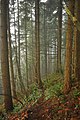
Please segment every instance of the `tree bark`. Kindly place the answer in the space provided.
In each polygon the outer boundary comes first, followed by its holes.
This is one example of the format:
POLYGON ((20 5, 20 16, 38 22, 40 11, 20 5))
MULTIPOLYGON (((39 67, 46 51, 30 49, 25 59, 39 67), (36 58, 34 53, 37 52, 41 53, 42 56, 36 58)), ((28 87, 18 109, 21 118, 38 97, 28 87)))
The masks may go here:
POLYGON ((26 78, 27 88, 29 88, 28 73, 28 57, 27 52, 28 54, 27 49, 28 51, 27 45, 28 47, 27 42, 27 10, 26 6, 27 7, 25 2, 25 45, 26 49, 25 47, 26 51, 26 78))
POLYGON ((13 108, 13 104, 12 99, 11 95, 12 97, 11 92, 11 86, 10 81, 9 68, 8 53, 8 48, 7 33, 7 14, 8 8, 7 10, 8 6, 8 0, 2 0, 1 3, 1 26, 2 24, 1 32, 1 36, 2 34, 1 39, 1 64, 2 76, 3 86, 4 94, 8 95, 9 96, 4 96, 4 102, 6 111, 12 110, 13 108))
POLYGON ((40 38, 39 34, 40 36, 39 32, 40 34, 39 21, 39 1, 41 0, 35 0, 35 39, 36 53, 36 59, 35 72, 36 76, 34 77, 36 77, 36 81, 38 84, 40 88, 42 88, 42 84, 40 72, 40 38))
POLYGON ((11 77, 12 89, 12 93, 14 97, 17 97, 16 92, 16 87, 14 79, 14 71, 13 66, 12 55, 12 51, 11 42, 11 38, 10 27, 10 23, 9 10, 9 5, 8 8, 8 14, 7 12, 8 16, 8 22, 7 20, 8 24, 8 36, 9 40, 8 44, 9 52, 9 56, 10 70, 11 75, 10 79, 11 77))
POLYGON ((58 36, 57 49, 57 72, 61 73, 61 68, 62 70, 61 65, 61 50, 62 36, 62 0, 59 1, 58 14, 58 36))
MULTIPOLYGON (((74 56, 75 54, 74 59, 75 57, 74 63, 74 67, 75 71, 74 74, 76 82, 78 82, 79 84, 80 80, 80 31, 78 30, 77 29, 75 26, 74 31, 74 56)), ((80 22, 80 1, 75 1, 75 15, 76 19, 80 22)))
POLYGON ((46 16, 45 13, 46 15, 45 11, 46 7, 45 6, 45 2, 44 5, 44 63, 45 67, 44 65, 45 70, 44 68, 45 72, 45 76, 47 81, 47 71, 48 73, 47 67, 48 69, 47 62, 47 38, 46 34, 47 34, 46 29, 46 25, 45 18, 46 16))
MULTIPOLYGON (((73 24, 70 18, 69 17, 68 15, 67 31, 66 36, 66 53, 65 64, 65 68, 64 81, 64 93, 68 93, 70 91, 71 85, 71 71, 72 57, 72 46, 73 32, 73 24)), ((68 7, 72 14, 74 14, 74 1, 72 0, 70 0, 68 4, 69 6, 68 7)))

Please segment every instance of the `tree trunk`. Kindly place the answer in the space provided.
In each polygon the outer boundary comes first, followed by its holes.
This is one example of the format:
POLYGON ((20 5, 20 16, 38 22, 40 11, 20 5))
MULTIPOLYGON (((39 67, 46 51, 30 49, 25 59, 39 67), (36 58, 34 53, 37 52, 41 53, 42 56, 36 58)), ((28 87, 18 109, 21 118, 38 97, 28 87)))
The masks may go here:
POLYGON ((47 48, 47 64, 48 70, 48 74, 51 74, 52 70, 52 52, 51 54, 52 48, 50 48, 51 43, 48 43, 47 48))
POLYGON ((31 31, 32 37, 31 35, 32 39, 32 78, 31 79, 33 83, 34 81, 34 72, 35 74, 34 67, 34 33, 33 29, 34 31, 33 26, 33 19, 32 12, 32 8, 31 11, 31 31))
POLYGON ((18 53, 17 57, 16 61, 17 59, 16 64, 17 64, 18 76, 20 84, 21 90, 22 93, 26 93, 25 87, 23 82, 22 79, 21 71, 20 60, 20 23, 19 19, 20 21, 19 14, 19 0, 17 0, 17 4, 18 14, 18 49, 17 53, 18 53))
POLYGON ((27 48, 28 44, 27 46, 27 10, 26 6, 27 7, 25 2, 25 41, 26 53, 26 78, 27 88, 29 88, 28 73, 28 61, 27 48))
POLYGON ((20 25, 19 12, 19 0, 17 0, 17 4, 18 14, 18 64, 20 70, 20 25))
POLYGON ((61 68, 62 70, 61 65, 61 49, 62 35, 62 0, 59 1, 58 14, 58 37, 57 50, 57 72, 61 73, 61 68))
POLYGON ((36 62, 35 71, 36 77, 36 81, 38 84, 40 88, 42 88, 42 84, 40 72, 40 36, 39 35, 40 31, 38 30, 40 30, 39 25, 39 0, 35 0, 35 38, 36 52, 36 62))
POLYGON ((48 72, 47 67, 47 38, 46 33, 47 35, 46 29, 45 16, 46 18, 45 13, 45 8, 46 10, 45 6, 45 2, 44 5, 44 63, 45 67, 44 65, 45 70, 44 68, 45 72, 45 76, 47 80, 47 70, 48 72))
POLYGON ((12 55, 12 51, 11 42, 11 38, 10 27, 10 23, 9 10, 9 6, 8 8, 8 30, 9 44, 8 43, 9 47, 8 45, 9 51, 9 55, 10 67, 10 71, 11 75, 10 79, 11 77, 12 89, 12 93, 14 97, 17 97, 16 92, 16 88, 14 78, 14 71, 13 66, 12 55))
POLYGON ((2 74, 3 88, 5 96, 4 95, 4 100, 6 111, 12 110, 13 109, 13 105, 11 92, 10 77, 9 72, 9 68, 8 53, 8 48, 7 33, 7 14, 8 8, 7 10, 8 6, 8 0, 2 0, 1 3, 1 26, 2 24, 1 33, 1 64, 2 74))
MULTIPOLYGON (((71 81, 70 83, 71 79, 71 71, 72 57, 72 46, 73 32, 73 24, 70 18, 69 17, 68 15, 67 31, 66 36, 66 53, 65 64, 65 68, 64 81, 64 93, 65 93, 69 92, 71 85, 71 81)), ((74 13, 74 1, 72 0, 70 0, 68 4, 69 6, 68 7, 72 14, 74 13)))
MULTIPOLYGON (((78 30, 77 29, 75 26, 74 31, 74 46, 75 50, 74 48, 74 53, 75 57, 74 55, 75 60, 74 61, 74 65, 75 73, 74 74, 76 82, 79 82, 80 80, 80 31, 78 30)), ((75 15, 76 19, 80 22, 80 1, 75 1, 75 15)))

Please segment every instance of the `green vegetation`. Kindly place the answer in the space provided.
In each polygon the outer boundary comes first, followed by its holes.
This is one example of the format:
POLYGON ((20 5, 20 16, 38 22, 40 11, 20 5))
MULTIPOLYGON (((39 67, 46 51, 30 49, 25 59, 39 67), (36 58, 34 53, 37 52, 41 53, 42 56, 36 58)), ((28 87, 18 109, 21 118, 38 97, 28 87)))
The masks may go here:
POLYGON ((30 86, 30 90, 28 91, 30 91, 30 95, 28 97, 28 102, 35 101, 36 103, 36 101, 40 96, 41 98, 41 90, 39 89, 38 88, 37 84, 33 84, 30 86))
POLYGON ((23 106, 21 104, 17 103, 15 104, 14 105, 13 113, 19 112, 22 108, 23 106))
POLYGON ((54 96, 58 96, 62 94, 63 82, 63 76, 59 74, 53 74, 48 76, 48 80, 46 81, 45 79, 44 83, 45 91, 45 95, 46 99, 50 99, 49 98, 54 96))
MULTIPOLYGON (((54 113, 56 118, 59 115, 63 115, 61 116, 65 115, 65 111, 68 111, 66 112, 70 115, 69 116, 74 113, 78 111, 80 108, 80 91, 76 88, 73 87, 73 88, 68 95, 63 93, 63 76, 59 74, 53 74, 49 75, 47 80, 45 79, 43 79, 44 89, 44 100, 42 101, 46 101, 50 99, 54 99, 52 100, 55 101, 54 97, 55 99, 56 97, 56 105, 54 105, 52 111, 51 109, 53 115, 54 113)), ((30 85, 29 90, 28 96, 22 99, 22 101, 24 105, 23 105, 18 102, 14 104, 14 109, 12 113, 14 114, 19 112, 24 108, 25 104, 27 108, 27 105, 31 104, 33 106, 39 99, 40 98, 42 97, 42 91, 38 88, 37 84, 33 83, 35 84, 30 85)), ((2 117, 4 116, 0 116, 0 120, 2 120, 2 117)))
MULTIPOLYGON (((53 74, 49 75, 47 80, 45 79, 43 79, 44 91, 44 95, 46 100, 50 99, 50 98, 55 96, 59 97, 62 93, 63 83, 63 76, 59 74, 53 74)), ((40 89, 39 88, 37 84, 34 83, 30 85, 28 92, 28 96, 26 98, 26 96, 21 99, 21 96, 20 99, 24 105, 27 104, 31 104, 29 103, 33 104, 36 103, 38 99, 42 96, 42 90, 40 89)), ((22 103, 21 105, 19 102, 14 104, 14 108, 13 113, 20 111, 21 108, 22 110, 23 105, 22 107, 22 103)))
POLYGON ((73 96, 74 98, 78 98, 80 95, 80 93, 79 88, 78 90, 77 88, 73 90, 73 96))

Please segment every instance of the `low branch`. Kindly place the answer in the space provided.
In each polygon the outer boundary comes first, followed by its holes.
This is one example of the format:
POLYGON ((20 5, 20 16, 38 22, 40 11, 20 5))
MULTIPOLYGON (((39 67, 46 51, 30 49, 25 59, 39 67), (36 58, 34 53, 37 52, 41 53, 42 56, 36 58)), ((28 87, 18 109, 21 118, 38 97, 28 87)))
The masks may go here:
MULTIPOLYGON (((21 101, 15 97, 13 96, 9 96, 11 97, 23 105, 22 101, 21 101)), ((8 96, 10 95, 4 94, 0 94, 2 96, 8 96)))

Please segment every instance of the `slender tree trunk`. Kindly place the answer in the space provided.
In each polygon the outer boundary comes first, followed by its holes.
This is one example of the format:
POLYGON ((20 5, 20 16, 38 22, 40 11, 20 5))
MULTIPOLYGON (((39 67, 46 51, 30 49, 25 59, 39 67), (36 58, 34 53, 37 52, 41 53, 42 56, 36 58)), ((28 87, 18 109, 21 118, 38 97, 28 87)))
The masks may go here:
POLYGON ((17 52, 17 48, 16 35, 16 29, 15 31, 15 56, 17 69, 19 80, 19 84, 21 91, 21 93, 26 93, 25 87, 22 80, 21 72, 18 65, 17 52))
POLYGON ((59 1, 58 14, 58 41, 57 45, 58 43, 57 48, 57 72, 61 73, 61 68, 62 70, 61 65, 61 50, 62 36, 62 0, 59 1))
POLYGON ((38 84, 40 88, 42 88, 42 84, 40 72, 40 39, 39 32, 40 34, 39 21, 39 0, 35 0, 35 38, 36 44, 35 42, 36 46, 36 64, 35 68, 36 76, 36 81, 38 84))
POLYGON ((32 40, 32 83, 34 80, 34 41, 33 28, 33 23, 32 12, 32 8, 31 10, 31 28, 32 40))
POLYGON ((18 57, 17 62, 18 77, 20 82, 21 92, 24 93, 25 93, 26 90, 25 89, 24 82, 23 84, 21 72, 20 59, 20 24, 19 11, 19 0, 17 0, 17 4, 18 12, 18 52, 17 59, 18 57))
POLYGON ((44 63, 45 67, 44 65, 45 69, 45 74, 47 80, 47 42, 46 33, 46 29, 45 16, 45 2, 44 5, 44 63))
POLYGON ((10 71, 11 75, 10 79, 11 77, 12 89, 12 93, 14 97, 17 97, 16 92, 16 88, 14 78, 14 71, 13 66, 12 55, 12 51, 11 42, 11 38, 10 27, 10 23, 9 10, 9 6, 8 9, 8 33, 9 37, 8 35, 9 39, 9 45, 8 43, 9 47, 9 53, 10 67, 10 71))
MULTIPOLYGON (((74 65, 75 69, 75 74, 74 74, 76 82, 78 82, 79 84, 80 80, 80 31, 78 30, 77 29, 75 26, 74 31, 74 49, 75 47, 74 52, 75 57, 73 58, 75 58, 74 62, 75 66, 74 65)), ((77 1, 75 0, 75 15, 76 19, 80 22, 80 1, 77 1)))
POLYGON ((19 11, 19 0, 17 0, 17 4, 18 14, 18 63, 20 69, 20 24, 19 11))
POLYGON ((8 53, 8 48, 7 33, 7 19, 8 5, 8 0, 2 0, 1 3, 1 26, 2 24, 1 33, 2 37, 1 38, 1 64, 2 74, 3 88, 5 96, 4 95, 4 100, 6 111, 12 110, 13 109, 13 105, 11 92, 10 77, 9 72, 9 68, 8 53))
POLYGON ((29 88, 28 73, 28 62, 27 49, 27 45, 28 47, 27 42, 27 18, 26 20, 27 16, 27 12, 26 8, 27 10, 26 6, 27 7, 25 2, 25 41, 26 53, 26 78, 27 88, 29 88))
POLYGON ((55 40, 54 43, 54 54, 55 52, 54 58, 53 68, 54 67, 53 69, 56 74, 57 70, 57 40, 55 40))
MULTIPOLYGON (((1 12, 0 14, 0 63, 1 61, 1 12)), ((0 1, 0 12, 1 10, 1 0, 0 1)), ((0 67, 1 67, 1 66, 0 65, 0 67)))
MULTIPOLYGON (((71 85, 71 71, 72 57, 72 46, 73 32, 73 24, 70 18, 69 17, 68 15, 67 31, 66 36, 66 56, 65 61, 66 59, 65 64, 65 68, 64 81, 64 93, 68 93, 70 91, 71 85)), ((70 5, 68 7, 72 14, 74 14, 74 1, 72 0, 70 0, 68 5, 70 5)))
MULTIPOLYGON (((14 39, 15 41, 14 42, 15 46, 14 44, 15 54, 14 52, 15 56, 15 60, 14 69, 14 74, 15 82, 18 83, 17 81, 17 75, 18 77, 17 73, 18 75, 17 66, 17 58, 18 60, 17 53, 17 46, 16 33, 16 27, 15 14, 15 7, 13 3, 14 16, 14 39)), ((18 88, 18 84, 16 86, 16 92, 18 88)))

